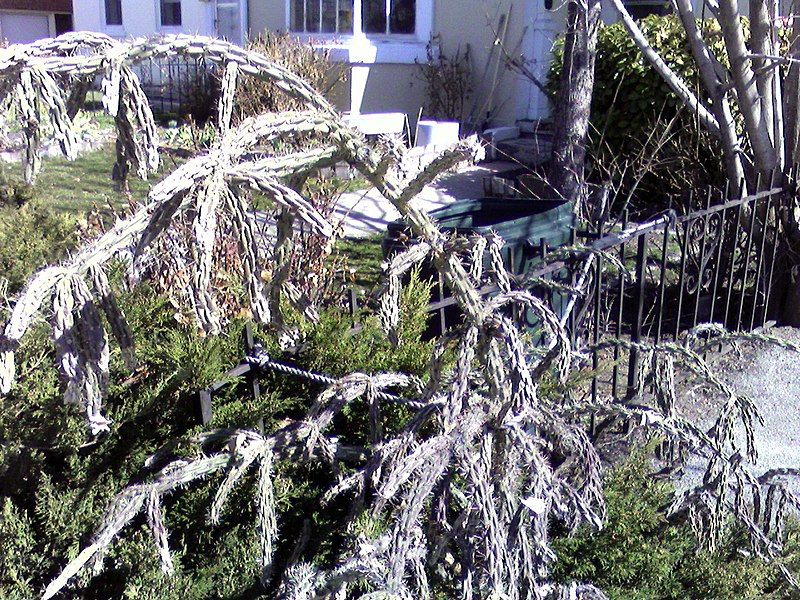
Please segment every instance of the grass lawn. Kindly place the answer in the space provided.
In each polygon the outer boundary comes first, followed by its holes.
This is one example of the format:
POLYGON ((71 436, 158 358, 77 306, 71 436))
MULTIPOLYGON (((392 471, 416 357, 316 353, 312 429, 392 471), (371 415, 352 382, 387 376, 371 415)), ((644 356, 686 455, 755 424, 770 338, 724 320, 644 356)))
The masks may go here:
POLYGON ((343 238, 334 245, 334 258, 343 260, 353 284, 367 291, 372 290, 379 281, 381 273, 381 264, 383 260, 381 245, 382 233, 365 238, 343 238))
MULTIPOLYGON (((126 195, 115 190, 112 178, 112 169, 115 162, 114 147, 110 145, 104 149, 84 154, 72 161, 61 158, 43 159, 43 166, 34 185, 34 197, 55 212, 80 218, 95 207, 104 212, 109 206, 117 210, 128 207, 128 199, 126 195)), ((153 184, 162 178, 175 167, 171 158, 162 158, 162 165, 157 173, 151 175, 148 181, 142 181, 134 174, 129 180, 131 193, 136 201, 143 200, 153 184)), ((23 171, 21 162, 2 166, 4 173, 16 179, 22 180, 23 171)))
MULTIPOLYGON (((35 202, 68 219, 80 219, 96 207, 102 215, 125 210, 128 206, 128 196, 116 190, 111 176, 115 158, 114 145, 110 145, 100 150, 84 154, 72 161, 61 158, 51 158, 43 160, 43 166, 33 187, 33 198, 35 202)), ((372 290, 380 278, 380 266, 383 259, 380 246, 381 234, 362 239, 346 238, 338 241, 335 245, 332 259, 341 265, 347 278, 355 285, 367 291, 372 290)), ((142 181, 134 175, 129 181, 133 201, 142 202, 153 185, 178 166, 173 158, 162 155, 162 164, 158 172, 151 175, 148 181, 142 181)), ((21 182, 23 171, 21 163, 0 165, 0 173, 21 182)))

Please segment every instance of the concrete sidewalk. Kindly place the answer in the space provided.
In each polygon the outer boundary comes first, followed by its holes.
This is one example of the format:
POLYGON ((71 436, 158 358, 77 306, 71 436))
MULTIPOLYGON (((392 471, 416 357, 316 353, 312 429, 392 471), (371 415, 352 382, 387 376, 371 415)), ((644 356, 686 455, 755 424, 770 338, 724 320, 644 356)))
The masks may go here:
MULTIPOLYGON (((342 227, 345 237, 361 238, 384 233, 388 223, 401 217, 393 205, 373 188, 368 190, 346 193, 341 196, 333 217, 334 224, 342 227)), ((498 161, 477 165, 470 165, 453 172, 445 174, 426 187, 412 202, 428 211, 448 205, 457 200, 476 199, 484 196, 483 183, 484 178, 500 172, 519 167, 516 163, 498 161)))

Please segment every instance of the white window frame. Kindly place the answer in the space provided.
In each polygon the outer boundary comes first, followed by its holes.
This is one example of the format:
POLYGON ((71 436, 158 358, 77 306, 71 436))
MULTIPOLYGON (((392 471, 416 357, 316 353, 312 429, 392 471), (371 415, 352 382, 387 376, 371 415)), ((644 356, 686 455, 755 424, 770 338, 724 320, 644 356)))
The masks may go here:
POLYGON ((407 64, 426 60, 426 45, 431 37, 433 24, 434 0, 416 0, 415 34, 367 34, 363 32, 361 6, 362 0, 354 0, 353 24, 354 30, 353 34, 326 33, 311 33, 295 32, 291 30, 291 14, 293 0, 285 0, 286 29, 301 39, 310 41, 317 47, 330 50, 331 59, 352 64, 378 64, 382 63, 407 64))
MULTIPOLYGON (((162 0, 155 0, 156 25, 159 31, 165 33, 183 33, 183 27, 184 15, 182 11, 181 17, 181 25, 162 25, 162 19, 161 6, 162 0)), ((185 0, 178 0, 181 7, 181 12, 183 9, 185 0)))
POLYGON ((106 13, 106 0, 99 0, 99 13, 101 16, 102 29, 104 33, 108 34, 115 37, 126 35, 125 27, 124 4, 125 4, 124 0, 120 0, 120 12, 122 23, 118 25, 116 24, 108 24, 106 13))

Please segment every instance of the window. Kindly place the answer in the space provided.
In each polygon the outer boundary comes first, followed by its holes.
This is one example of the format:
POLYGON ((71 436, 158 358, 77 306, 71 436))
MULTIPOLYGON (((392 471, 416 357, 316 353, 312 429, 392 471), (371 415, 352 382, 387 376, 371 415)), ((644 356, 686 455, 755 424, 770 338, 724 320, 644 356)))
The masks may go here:
POLYGON ((60 35, 67 32, 73 31, 73 23, 72 14, 62 13, 54 13, 55 34, 60 35))
POLYGON ((415 30, 416 0, 363 0, 362 9, 364 29, 367 34, 413 34, 415 30))
POLYGON ((181 11, 181 0, 160 0, 160 14, 161 26, 181 26, 182 22, 181 11))
POLYGON ((290 30, 297 32, 316 34, 360 34, 377 35, 414 34, 416 30, 416 0, 291 0, 290 30))
POLYGON ((122 13, 121 0, 104 0, 105 8, 105 24, 111 26, 122 26, 122 13))
POLYGON ((632 18, 636 21, 652 14, 664 16, 672 13, 670 3, 663 0, 624 0, 624 4, 632 18))
POLYGON ((297 32, 353 34, 353 26, 354 0, 292 0, 291 7, 291 30, 297 32))

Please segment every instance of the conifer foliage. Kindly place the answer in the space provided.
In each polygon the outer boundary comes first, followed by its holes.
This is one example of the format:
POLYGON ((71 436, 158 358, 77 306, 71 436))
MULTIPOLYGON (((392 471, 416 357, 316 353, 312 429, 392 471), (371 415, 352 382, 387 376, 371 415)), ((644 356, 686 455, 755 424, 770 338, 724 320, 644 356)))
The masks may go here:
MULTIPOLYGON (((133 522, 146 522, 164 572, 175 571, 165 499, 177 497, 190 485, 215 474, 221 477, 208 511, 214 524, 239 486, 249 483, 256 498, 255 528, 262 584, 287 600, 319 598, 428 598, 441 593, 463 598, 604 598, 592 585, 553 585, 547 573, 554 557, 548 538, 554 522, 569 532, 584 523, 601 528, 604 516, 600 457, 586 430, 588 414, 618 414, 704 454, 712 471, 701 488, 678 499, 711 532, 732 512, 749 526, 759 550, 774 553, 777 547, 749 514, 743 491, 776 482, 751 478, 740 466, 751 448, 739 449, 731 431, 737 421, 749 427, 754 417, 752 405, 712 378, 692 348, 642 349, 642 378, 662 393, 656 406, 593 406, 564 386, 577 358, 561 323, 546 303, 520 286, 502 265, 499 237, 482 241, 485 252, 465 252, 464 240, 445 235, 413 201, 423 186, 459 162, 476 158, 482 151, 475 138, 458 142, 417 174, 406 174, 397 163, 398 148, 389 141, 374 146, 344 124, 329 103, 295 75, 255 54, 218 40, 183 36, 125 42, 88 34, 69 34, 55 40, 4 49, 0 55, 3 99, 21 119, 27 142, 26 172, 31 180, 39 169, 38 146, 49 131, 69 155, 72 136, 67 100, 70 85, 89 77, 102 76, 103 104, 117 124, 120 173, 130 167, 143 177, 158 164, 157 132, 134 66, 152 56, 200 56, 219 66, 222 80, 217 117, 218 138, 209 150, 190 159, 153 187, 144 205, 62 263, 38 272, 17 297, 0 336, 0 393, 9 393, 15 382, 15 350, 40 314, 49 319, 65 384, 65 400, 83 406, 91 436, 109 435, 110 424, 103 407, 112 344, 117 345, 131 368, 137 359, 129 327, 108 283, 107 269, 121 260, 135 279, 160 255, 152 250, 180 223, 189 223, 191 251, 185 298, 199 328, 210 335, 219 332, 222 318, 211 282, 216 265, 215 243, 223 220, 231 224, 238 244, 248 305, 254 319, 280 333, 295 335, 287 312, 314 320, 319 312, 281 264, 289 246, 300 243, 298 222, 318 236, 333 236, 333 227, 299 191, 297 183, 318 169, 345 160, 390 199, 412 228, 420 242, 387 262, 379 311, 388 339, 398 342, 399 301, 405 274, 425 259, 435 267, 465 316, 462 324, 435 341, 426 378, 418 379, 401 373, 347 374, 320 394, 304 415, 265 431, 234 429, 208 431, 187 441, 195 454, 175 456, 166 449, 146 462, 156 473, 118 492, 91 539, 48 585, 43 598, 53 598, 86 569, 100 572, 110 545, 133 522), (325 466, 336 480, 322 500, 350 499, 349 538, 334 558, 313 562, 291 558, 276 569, 275 548, 282 535, 273 476, 281 461, 325 466), (675 415, 671 387, 676 361, 688 364, 729 397, 712 435, 699 431, 675 415), (304 110, 260 115, 231 125, 237 78, 257 77, 306 105, 304 110), (369 433, 362 459, 344 466, 346 452, 337 429, 342 415, 360 403, 368 408, 369 433), (259 242, 250 203, 251 194, 265 195, 275 206, 277 234, 270 244, 259 242), (539 315, 542 343, 535 348, 510 316, 521 309, 539 315), (387 433, 381 415, 395 402, 405 404, 410 416, 387 433), (488 298, 478 291, 489 284, 499 291, 488 298), (400 397, 380 394, 389 387, 400 397)), ((789 491, 768 496, 781 512, 797 502, 789 491)))

